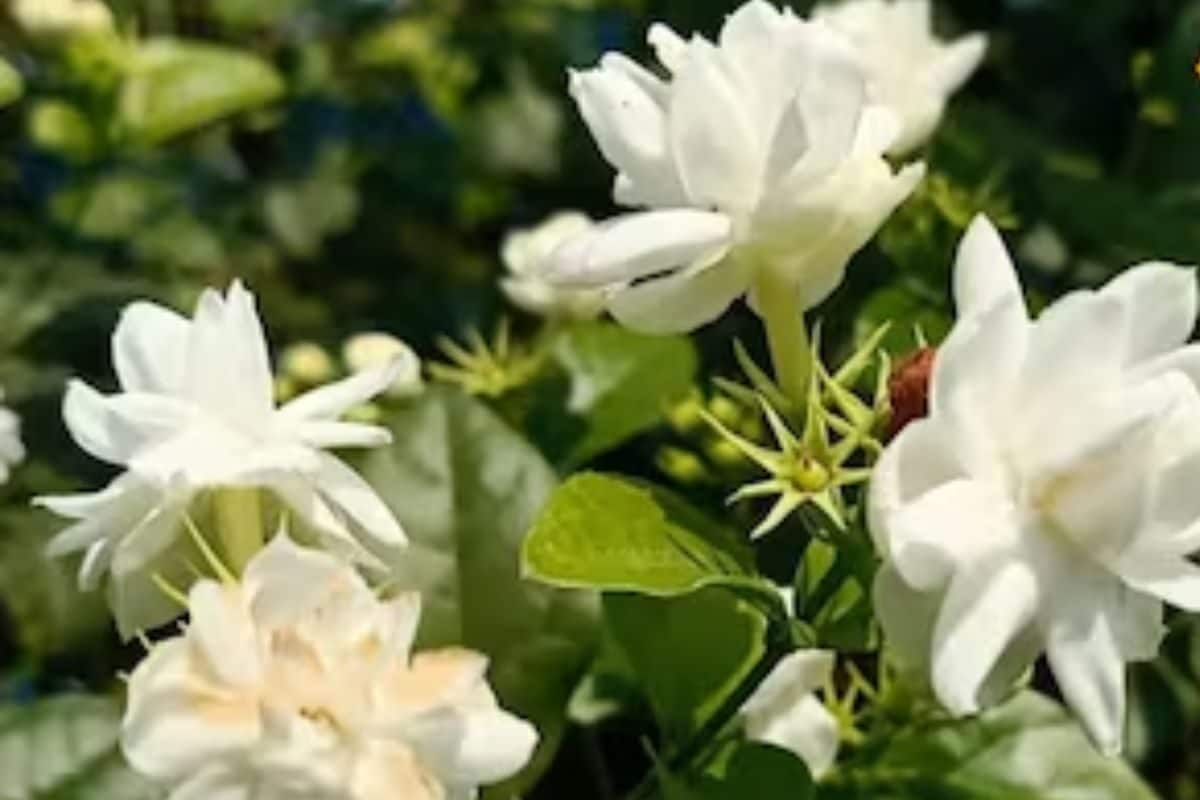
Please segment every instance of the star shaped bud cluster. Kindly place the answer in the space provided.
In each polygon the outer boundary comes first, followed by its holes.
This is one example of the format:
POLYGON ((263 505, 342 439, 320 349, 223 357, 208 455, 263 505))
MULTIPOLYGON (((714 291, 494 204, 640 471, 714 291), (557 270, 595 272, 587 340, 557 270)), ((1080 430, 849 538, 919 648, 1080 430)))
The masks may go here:
POLYGON ((498 325, 493 340, 489 342, 474 328, 466 333, 466 347, 445 336, 439 338, 437 344, 448 359, 448 363, 433 362, 428 365, 428 372, 435 379, 458 386, 470 395, 497 398, 530 383, 540 373, 545 353, 527 348, 512 340, 510 320, 503 318, 498 325))
POLYGON ((808 504, 817 509, 842 530, 848 525, 844 489, 865 483, 870 476, 869 465, 883 450, 876 433, 889 414, 888 381, 891 360, 878 348, 889 327, 883 326, 870 336, 843 365, 831 374, 818 357, 820 335, 814 336, 811 357, 814 369, 804 407, 797 410, 739 344, 735 352, 750 381, 750 387, 723 380, 719 384, 729 393, 761 410, 777 446, 772 450, 730 429, 725 423, 707 411, 701 412, 710 426, 771 477, 742 486, 730 496, 730 503, 759 498, 778 497, 769 512, 750 534, 754 540, 778 528, 793 512, 808 504), (873 363, 876 367, 874 387, 869 402, 860 398, 855 390, 873 363), (803 419, 799 433, 794 431, 788 419, 803 419))

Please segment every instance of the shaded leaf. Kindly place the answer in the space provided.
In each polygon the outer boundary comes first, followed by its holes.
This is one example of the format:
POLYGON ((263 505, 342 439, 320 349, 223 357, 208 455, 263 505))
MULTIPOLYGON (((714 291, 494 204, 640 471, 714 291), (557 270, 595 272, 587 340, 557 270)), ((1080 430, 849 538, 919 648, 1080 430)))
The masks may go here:
POLYGON ((447 387, 434 387, 387 419, 396 439, 395 445, 373 452, 363 460, 363 471, 402 522, 412 542, 395 568, 396 588, 421 590, 426 600, 420 642, 425 647, 463 645, 485 652, 491 659, 490 677, 505 706, 537 723, 543 734, 543 747, 527 778, 536 774, 552 756, 563 727, 568 699, 589 661, 597 635, 595 598, 588 594, 556 590, 520 580, 519 551, 527 528, 553 489, 557 478, 538 453, 482 404, 447 387))

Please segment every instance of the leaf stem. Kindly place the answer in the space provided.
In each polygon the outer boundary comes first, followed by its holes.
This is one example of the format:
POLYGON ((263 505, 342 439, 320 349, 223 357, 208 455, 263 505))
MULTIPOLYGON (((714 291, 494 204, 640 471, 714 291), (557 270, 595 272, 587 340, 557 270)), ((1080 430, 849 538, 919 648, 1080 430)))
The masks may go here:
POLYGON ((663 759, 659 768, 652 770, 632 792, 627 795, 625 800, 647 800, 653 796, 660 770, 675 774, 695 765, 709 749, 710 745, 735 718, 745 704, 788 651, 786 631, 773 623, 767 631, 767 646, 765 652, 734 690, 696 732, 676 750, 663 759))

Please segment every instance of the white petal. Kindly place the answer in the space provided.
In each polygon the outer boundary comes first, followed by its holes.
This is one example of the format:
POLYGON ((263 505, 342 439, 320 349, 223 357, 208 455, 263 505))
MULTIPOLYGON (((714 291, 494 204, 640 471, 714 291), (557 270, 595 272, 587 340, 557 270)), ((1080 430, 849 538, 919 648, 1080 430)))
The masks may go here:
POLYGON ((686 271, 645 281, 614 292, 608 300, 608 309, 618 321, 632 329, 650 334, 679 333, 694 330, 716 320, 748 289, 748 273, 736 260, 727 259, 695 273, 686 271))
POLYGON ((1033 620, 1039 601, 1037 577, 1020 561, 982 561, 954 577, 943 603, 934 632, 932 667, 932 682, 939 698, 951 712, 962 716, 978 711, 980 691, 1003 653, 1033 620))
POLYGON ((185 639, 179 637, 157 645, 134 671, 130 678, 127 709, 122 726, 122 749, 129 762, 139 773, 155 779, 175 782, 187 778, 205 765, 249 748, 258 736, 259 727, 255 704, 248 698, 226 695, 205 684, 203 674, 191 668, 190 648, 185 639))
POLYGON ((261 670, 258 651, 258 634, 246 608, 246 601, 239 586, 226 586, 211 580, 202 580, 193 585, 189 595, 190 622, 187 632, 188 639, 196 646, 197 655, 202 654, 213 674, 222 684, 223 688, 252 690, 260 678, 261 670))
POLYGON ((240 770, 232 762, 208 765, 201 772, 189 777, 172 791, 166 800, 273 800, 263 794, 260 779, 247 766, 240 770))
POLYGON ((407 538, 395 516, 373 488, 354 471, 334 456, 321 454, 321 472, 317 483, 319 491, 352 518, 369 535, 386 548, 402 547, 407 543, 407 538))
POLYGON ((859 58, 843 39, 826 31, 821 25, 805 26, 805 33, 799 40, 805 62, 796 66, 803 71, 802 83, 797 92, 810 144, 809 152, 797 168, 796 176, 804 174, 810 181, 836 168, 854 149, 864 108, 865 94, 865 78, 859 58))
POLYGON ((941 485, 966 477, 956 455, 952 435, 937 420, 926 418, 910 424, 888 445, 872 473, 868 501, 869 525, 877 550, 886 557, 891 551, 892 521, 906 506, 941 485))
POLYGON ((1034 325, 1022 378, 1025 392, 1038 404, 1045 403, 1051 411, 1077 396, 1080 391, 1116 376, 1123 367, 1130 317, 1125 304, 1117 297, 1079 290, 1062 297, 1043 312, 1034 325))
POLYGON ((581 287, 605 286, 684 267, 719 256, 728 246, 732 232, 732 220, 722 214, 686 209, 672 209, 627 215, 606 222, 591 232, 572 239, 557 249, 553 257, 552 277, 556 282, 581 287))
POLYGON ((529 763, 539 739, 537 730, 529 723, 500 709, 469 712, 464 719, 464 727, 452 773, 452 782, 470 785, 485 785, 498 782, 513 776, 529 763))
POLYGON ((988 41, 985 35, 977 33, 965 36, 959 39, 945 49, 933 67, 929 79, 933 90, 947 96, 958 90, 976 70, 986 54, 988 41))
POLYGON ((892 564, 911 587, 920 590, 934 589, 942 585, 958 567, 970 567, 994 553, 1012 548, 1020 535, 1016 513, 1009 499, 996 487, 984 482, 960 479, 939 486, 898 510, 887 522, 892 564))
POLYGON ((334 420, 356 406, 367 402, 386 391, 396 380, 404 363, 398 358, 384 365, 363 370, 348 378, 313 390, 289 402, 278 410, 276 419, 286 425, 312 420, 334 420))
POLYGON ((130 304, 123 312, 112 339, 112 355, 116 373, 124 391, 172 394, 181 392, 187 353, 190 324, 183 316, 156 304, 144 302, 130 304))
POLYGON ((647 38, 648 42, 654 50, 659 63, 670 72, 674 73, 679 69, 685 57, 688 46, 686 41, 668 26, 662 23, 654 23, 649 27, 647 38))
POLYGON ((747 724, 746 734, 751 740, 766 743, 788 750, 804 761, 814 778, 819 778, 829 771, 834 764, 839 747, 839 725, 836 719, 816 697, 809 696, 801 699, 795 706, 784 713, 762 720, 762 724, 747 724))
POLYGON ((1180 608, 1192 612, 1200 612, 1200 567, 1180 556, 1139 549, 1135 547, 1123 555, 1116 568, 1120 575, 1130 586, 1180 608))
POLYGON ((117 465, 127 465, 140 452, 161 442, 187 425, 191 417, 191 410, 180 402, 164 396, 145 394, 125 394, 106 397, 80 381, 70 381, 62 404, 64 421, 79 446, 98 459, 117 465))
POLYGON ((954 296, 959 317, 987 312, 999 303, 1015 303, 1024 309, 1024 299, 1015 268, 1004 243, 995 227, 986 216, 980 215, 974 219, 960 243, 954 270, 954 296))
POLYGON ((758 201, 761 164, 755 162, 759 148, 748 110, 723 62, 721 53, 711 45, 698 40, 689 47, 686 61, 674 79, 668 113, 668 132, 675 164, 689 198, 694 205, 719 208, 728 211, 752 209, 758 201))
POLYGON ((1093 605, 1097 598, 1084 596, 1065 600, 1048 629, 1046 647, 1048 660, 1057 682, 1068 704, 1080 717, 1091 739, 1106 755, 1117 755, 1121 752, 1125 712, 1125 663, 1114 631, 1104 612, 1093 605))
POLYGON ((250 600, 251 614, 256 623, 267 628, 282 628, 293 624, 321 601, 323 587, 330 585, 347 568, 343 562, 321 551, 300 547, 285 534, 280 532, 247 566, 243 581, 250 600))
POLYGON ((1194 269, 1160 263, 1137 266, 1127 270, 1114 279, 1101 290, 1101 295, 1118 297, 1125 303, 1129 320, 1129 335, 1126 364, 1135 365, 1178 348, 1186 342, 1195 327, 1198 310, 1196 275, 1194 269))
POLYGON ((389 445, 394 440, 391 431, 386 428, 370 424, 332 421, 306 421, 296 426, 295 432, 304 443, 311 447, 322 449, 351 448, 374 448, 389 445))
POLYGON ((835 653, 821 650, 800 650, 783 657, 740 710, 746 716, 768 715, 780 711, 799 702, 803 698, 826 686, 832 675, 835 661, 835 653))
POLYGON ((200 297, 191 330, 186 381, 188 396, 200 407, 231 424, 253 430, 261 430, 268 422, 273 409, 273 381, 264 329, 256 311, 254 298, 239 281, 234 281, 224 298, 216 291, 208 290, 200 297))
POLYGON ((320 537, 323 548, 343 560, 370 566, 382 566, 382 562, 365 548, 353 535, 341 517, 322 497, 314 484, 309 481, 290 477, 278 477, 271 481, 268 488, 279 496, 300 519, 320 537))
POLYGON ((873 587, 874 607, 883 631, 890 655, 894 656, 900 667, 908 673, 928 680, 929 666, 932 656, 933 632, 942 600, 942 591, 921 592, 910 587, 893 567, 885 563, 877 572, 873 587))

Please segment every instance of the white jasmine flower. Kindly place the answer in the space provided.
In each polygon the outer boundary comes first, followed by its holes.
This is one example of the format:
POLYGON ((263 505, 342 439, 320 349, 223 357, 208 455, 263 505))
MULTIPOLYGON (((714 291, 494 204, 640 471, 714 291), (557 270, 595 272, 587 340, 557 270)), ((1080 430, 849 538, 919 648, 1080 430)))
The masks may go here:
POLYGON ((511 302, 529 313, 545 317, 584 320, 594 319, 603 311, 605 300, 601 290, 565 288, 551 283, 547 275, 555 252, 564 242, 593 230, 596 224, 581 212, 565 211, 554 215, 535 227, 510 233, 503 242, 501 253, 502 259, 510 274, 501 280, 502 289, 511 302))
POLYGON ((538 740, 534 727, 501 709, 486 680, 487 659, 478 653, 457 649, 411 654, 420 614, 420 597, 415 592, 381 603, 354 569, 321 552, 301 549, 282 534, 250 562, 241 585, 203 580, 192 587, 189 600, 191 621, 182 635, 157 644, 131 676, 121 744, 128 761, 138 771, 170 788, 170 800, 198 799, 341 798, 348 800, 469 800, 481 786, 509 778, 527 763, 538 740))
MULTIPOLYGON (((25 460, 26 452, 21 436, 21 421, 19 416, 9 408, 0 405, 0 484, 7 482, 11 475, 11 470, 25 460)), ((0 390, 0 401, 4 396, 0 390)))
MULTIPOLYGON (((396 378, 396 365, 389 364, 314 390, 276 409, 266 338, 251 294, 236 281, 225 296, 211 289, 202 294, 192 321, 153 303, 137 302, 126 308, 112 339, 113 359, 122 392, 106 397, 79 380, 69 384, 63 404, 64 421, 76 442, 92 456, 126 470, 106 488, 94 494, 39 498, 38 503, 77 522, 50 542, 51 555, 87 550, 79 578, 83 588, 94 588, 109 570, 118 584, 132 577, 147 578, 151 565, 179 539, 189 507, 203 492, 235 488, 260 488, 268 491, 339 554, 367 562, 374 560, 362 541, 383 552, 405 544, 405 535, 386 505, 355 472, 326 450, 330 448, 382 446, 392 440, 386 428, 339 421, 342 413, 384 391, 396 378)), ((134 596, 122 602, 118 585, 114 611, 124 633, 169 620, 134 596)))
POLYGON ((833 670, 834 654, 825 651, 803 650, 791 654, 780 661, 741 710, 747 736, 752 740, 774 745, 790 751, 805 762, 813 776, 819 778, 834 765, 839 747, 839 730, 837 720, 813 693, 827 684, 833 670))
POLYGON ((1187 559, 1200 543, 1200 401, 1193 380, 1200 375, 1200 348, 1183 346, 1197 319, 1195 272, 1161 263, 1132 267, 1099 291, 1079 291, 1064 297, 1032 321, 1028 318, 1015 271, 995 228, 979 217, 963 239, 953 280, 959 319, 933 364, 929 417, 910 423, 890 445, 875 469, 870 498, 872 532, 885 563, 876 585, 876 607, 900 661, 929 671, 934 692, 953 714, 971 714, 1006 691, 1043 651, 1065 698, 1101 749, 1112 754, 1121 748, 1125 703, 1125 663, 1154 657, 1162 632, 1162 602, 1200 611, 1200 570, 1187 559))
POLYGON ((114 19, 107 5, 99 0, 12 0, 10 9, 13 19, 28 32, 37 35, 57 35, 69 33, 102 33, 114 30, 114 19))
POLYGON ((888 150, 895 155, 902 155, 917 149, 929 139, 940 121, 949 97, 961 87, 978 67, 986 53, 987 36, 977 33, 944 43, 932 33, 931 0, 847 0, 817 8, 812 17, 846 35, 857 49, 867 72, 867 93, 871 101, 887 106, 900 118, 901 131, 888 150))
POLYGON ((407 397, 417 395, 423 391, 424 383, 421 372, 422 366, 420 359, 407 343, 389 334, 376 332, 370 332, 355 335, 346 342, 343 348, 343 359, 350 371, 358 373, 392 364, 397 377, 384 393, 394 397, 407 397))
POLYGON ((618 53, 606 54, 597 68, 572 74, 571 91, 604 156, 619 171, 613 195, 619 204, 650 209, 618 217, 563 245, 555 255, 554 279, 563 284, 610 288, 609 310, 623 323, 648 332, 687 331, 714 320, 738 297, 763 291, 793 294, 800 309, 816 305, 838 286, 847 263, 922 178, 924 165, 911 165, 895 175, 882 155, 899 133, 893 113, 867 104, 864 73, 850 44, 826 26, 805 21, 762 0, 750 0, 727 20, 716 44, 696 35, 686 41, 661 24, 651 27, 649 38, 668 77, 664 80, 618 53))

